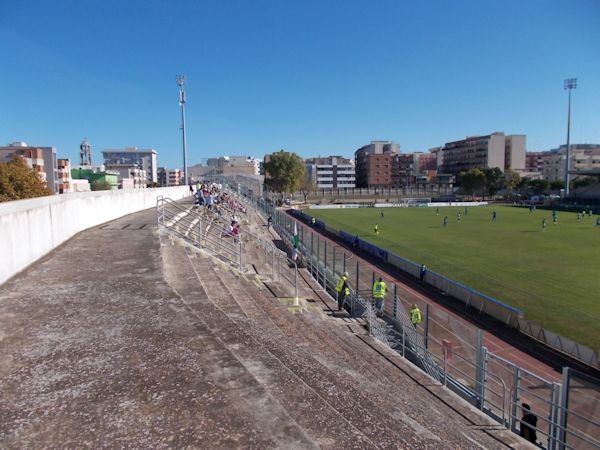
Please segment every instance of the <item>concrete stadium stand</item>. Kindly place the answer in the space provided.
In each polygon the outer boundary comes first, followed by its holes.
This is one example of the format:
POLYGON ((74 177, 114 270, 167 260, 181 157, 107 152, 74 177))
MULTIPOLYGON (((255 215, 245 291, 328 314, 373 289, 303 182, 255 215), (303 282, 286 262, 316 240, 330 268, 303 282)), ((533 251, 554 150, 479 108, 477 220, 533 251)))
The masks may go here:
POLYGON ((177 186, 164 188, 100 191, 64 194, 0 203, 0 285, 4 282, 79 232, 91 227, 110 221, 128 214, 156 206, 156 198, 161 195, 175 199, 179 199, 189 195, 188 186, 177 186))

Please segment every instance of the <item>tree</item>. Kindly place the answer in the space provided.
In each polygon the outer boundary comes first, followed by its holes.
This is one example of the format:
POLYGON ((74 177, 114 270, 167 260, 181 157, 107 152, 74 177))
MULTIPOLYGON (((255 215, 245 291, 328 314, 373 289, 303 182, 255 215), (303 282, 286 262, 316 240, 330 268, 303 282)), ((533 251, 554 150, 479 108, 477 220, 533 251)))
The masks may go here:
POLYGON ((466 172, 460 172, 458 176, 458 181, 462 187, 464 192, 468 195, 472 195, 476 190, 483 187, 485 180, 485 176, 483 172, 479 169, 472 169, 466 172))
POLYGON ((549 189, 549 184, 548 180, 542 179, 536 179, 534 180, 529 180, 528 183, 529 188, 530 188, 535 195, 539 195, 544 193, 545 192, 549 189))
POLYGON ((505 173, 505 181, 506 187, 510 196, 512 196, 513 191, 520 186, 522 182, 522 178, 519 173, 509 169, 505 173))
POLYGON ((550 182, 549 187, 552 190, 560 190, 564 188, 564 181, 560 180, 557 180, 550 182))
POLYGON ((490 196, 494 196, 497 192, 505 187, 505 176, 500 168, 496 167, 492 168, 487 168, 483 169, 485 180, 484 184, 486 189, 490 196))
POLYGON ((302 182, 300 186, 300 191, 301 193, 304 197, 304 203, 307 203, 307 197, 311 191, 316 191, 317 187, 317 184, 310 177, 308 173, 305 173, 305 175, 302 182))
POLYGON ((271 191, 284 194, 284 193, 297 191, 303 182, 305 171, 305 166, 303 160, 296 154, 280 150, 279 152, 273 153, 268 161, 264 164, 265 174, 265 184, 271 191))
POLYGON ((527 177, 523 177, 519 182, 516 187, 520 194, 522 195, 527 193, 528 185, 530 180, 531 179, 527 177))
POLYGON ((572 180, 570 184, 572 189, 578 189, 580 188, 589 186, 597 182, 596 178, 587 176, 589 177, 578 177, 572 180))
POLYGON ((8 163, 0 162, 0 202, 16 200, 51 195, 52 191, 46 187, 45 183, 35 169, 29 167, 23 158, 15 154, 11 158, 8 163))

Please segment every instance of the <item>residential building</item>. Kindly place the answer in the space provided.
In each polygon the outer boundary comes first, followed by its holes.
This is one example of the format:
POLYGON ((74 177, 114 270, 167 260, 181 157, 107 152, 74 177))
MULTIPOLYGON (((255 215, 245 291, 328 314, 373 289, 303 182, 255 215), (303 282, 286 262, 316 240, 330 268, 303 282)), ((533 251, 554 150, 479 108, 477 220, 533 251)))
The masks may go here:
POLYGON ((165 167, 160 167, 158 170, 158 182, 160 186, 176 186, 181 185, 184 181, 184 174, 182 170, 178 169, 169 169, 165 167))
MULTIPOLYGON (((120 164, 108 163, 104 165, 104 170, 110 173, 116 173, 118 176, 118 184, 121 189, 135 189, 146 188, 148 184, 148 177, 146 171, 138 166, 138 164, 120 164)), ((92 166, 84 166, 81 168, 87 168, 92 166)))
POLYGON ((330 189, 353 188, 356 186, 354 162, 341 156, 330 156, 324 157, 309 158, 305 160, 307 173, 310 181, 314 184, 317 189, 330 189))
POLYGON ((532 173, 538 172, 540 173, 542 172, 543 160, 542 155, 543 157, 543 152, 526 152, 525 159, 525 172, 532 173))
MULTIPOLYGON (((574 175, 584 175, 588 172, 592 172, 597 174, 600 170, 600 145, 596 144, 574 144, 570 146, 570 172, 574 175)), ((566 152, 566 145, 561 146, 558 150, 566 152)))
POLYGON ((469 137, 465 139, 446 143, 441 150, 441 158, 442 162, 440 172, 446 174, 457 175, 461 172, 477 168, 483 169, 496 167, 504 171, 509 169, 520 171, 525 171, 525 135, 511 135, 507 136, 501 132, 496 132, 488 135, 469 137))
MULTIPOLYGON (((574 144, 570 146, 570 167, 571 179, 575 178, 578 176, 584 176, 588 173, 598 173, 600 170, 600 145, 596 144, 574 144)), ((562 181, 565 179, 566 159, 566 145, 563 145, 558 148, 545 152, 541 152, 542 168, 541 170, 543 178, 549 181, 562 181)))
POLYGON ((395 187, 406 186, 411 186, 415 185, 415 180, 418 175, 418 153, 403 153, 396 156, 395 161, 393 161, 393 173, 391 185, 395 187))
POLYGON ((526 135, 509 135, 505 137, 505 152, 504 171, 511 170, 518 172, 522 172, 525 171, 526 143, 526 135))
POLYGON ((72 184, 71 171, 71 167, 69 159, 57 159, 58 181, 58 185, 59 193, 66 193, 73 192, 72 184))
POLYGON ((553 181, 564 180, 565 176, 565 165, 566 153, 560 153, 557 148, 547 152, 543 152, 542 157, 542 178, 552 182, 553 181))
POLYGON ((122 149, 108 149, 102 151, 105 164, 107 166, 127 168, 127 167, 140 169, 146 172, 146 185, 153 185, 158 182, 157 167, 157 152, 153 149, 140 149, 136 147, 126 147, 122 149))
POLYGON ((418 152, 416 160, 416 172, 417 176, 421 177, 425 177, 428 183, 432 183, 436 181, 437 173, 437 160, 438 156, 437 153, 433 152, 424 153, 418 152))
POLYGON ((14 142, 6 146, 0 147, 0 160, 8 161, 14 153, 24 158, 28 165, 37 171, 42 179, 53 193, 59 193, 59 181, 56 151, 55 147, 48 147, 30 146, 23 142, 14 142))
POLYGON ((398 181, 399 176, 397 170, 397 157, 399 153, 399 144, 389 141, 371 141, 371 143, 359 148, 355 153, 355 161, 356 187, 389 187, 395 185, 398 181))

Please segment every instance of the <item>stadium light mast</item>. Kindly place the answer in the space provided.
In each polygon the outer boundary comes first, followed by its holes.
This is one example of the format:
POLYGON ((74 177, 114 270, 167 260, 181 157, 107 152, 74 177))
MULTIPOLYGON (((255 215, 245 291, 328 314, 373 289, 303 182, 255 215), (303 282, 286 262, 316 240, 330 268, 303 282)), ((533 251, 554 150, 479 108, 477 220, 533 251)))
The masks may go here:
POLYGON ((185 75, 180 74, 176 76, 176 81, 179 88, 179 103, 181 111, 181 120, 182 142, 183 157, 184 175, 184 182, 183 184, 187 186, 188 182, 187 157, 186 137, 185 118, 185 75))
POLYGON ((574 78, 564 80, 564 89, 568 91, 568 113, 567 136, 566 158, 565 171, 565 197, 569 197, 569 181, 570 159, 570 134, 571 112, 571 91, 577 87, 577 80, 578 79, 574 78))

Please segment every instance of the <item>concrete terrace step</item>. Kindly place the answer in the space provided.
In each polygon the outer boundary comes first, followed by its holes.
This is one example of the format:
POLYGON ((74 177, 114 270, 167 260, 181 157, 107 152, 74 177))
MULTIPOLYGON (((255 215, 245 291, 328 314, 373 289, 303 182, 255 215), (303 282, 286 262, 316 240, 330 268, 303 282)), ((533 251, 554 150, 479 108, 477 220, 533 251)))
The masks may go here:
MULTIPOLYGON (((244 323, 245 330, 267 351, 272 354, 305 383, 321 395, 325 395, 331 405, 371 439, 380 438, 379 434, 387 421, 390 427, 394 421, 384 410, 378 411, 376 405, 369 405, 369 397, 350 385, 345 385, 342 389, 338 384, 331 381, 338 379, 339 374, 332 372, 300 348, 297 343, 281 338, 283 334, 274 332, 271 323, 270 317, 251 304, 256 301, 252 295, 247 294, 238 298, 242 308, 252 311, 253 324, 244 323), (355 417, 359 404, 364 408, 359 418, 355 417), (269 328, 270 332, 266 332, 265 327, 269 328)), ((403 437, 406 430, 388 431, 386 438, 391 442, 402 443, 406 444, 403 437)), ((219 275, 225 278, 232 278, 234 274, 220 271, 219 275)), ((227 285, 231 286, 234 280, 228 280, 227 285)))
POLYGON ((275 354, 265 349, 247 329, 230 318, 210 300, 206 290, 181 247, 167 246, 162 248, 165 265, 178 268, 169 272, 168 282, 177 291, 188 308, 194 312, 202 327, 206 327, 209 332, 222 342, 234 358, 242 364, 245 372, 244 376, 258 381, 273 399, 277 401, 310 438, 312 442, 326 444, 331 448, 350 448, 355 447, 374 448, 378 446, 359 430, 349 424, 345 417, 328 403, 329 396, 325 395, 309 386, 275 354), (197 294, 190 297, 187 293, 191 291, 197 294))

